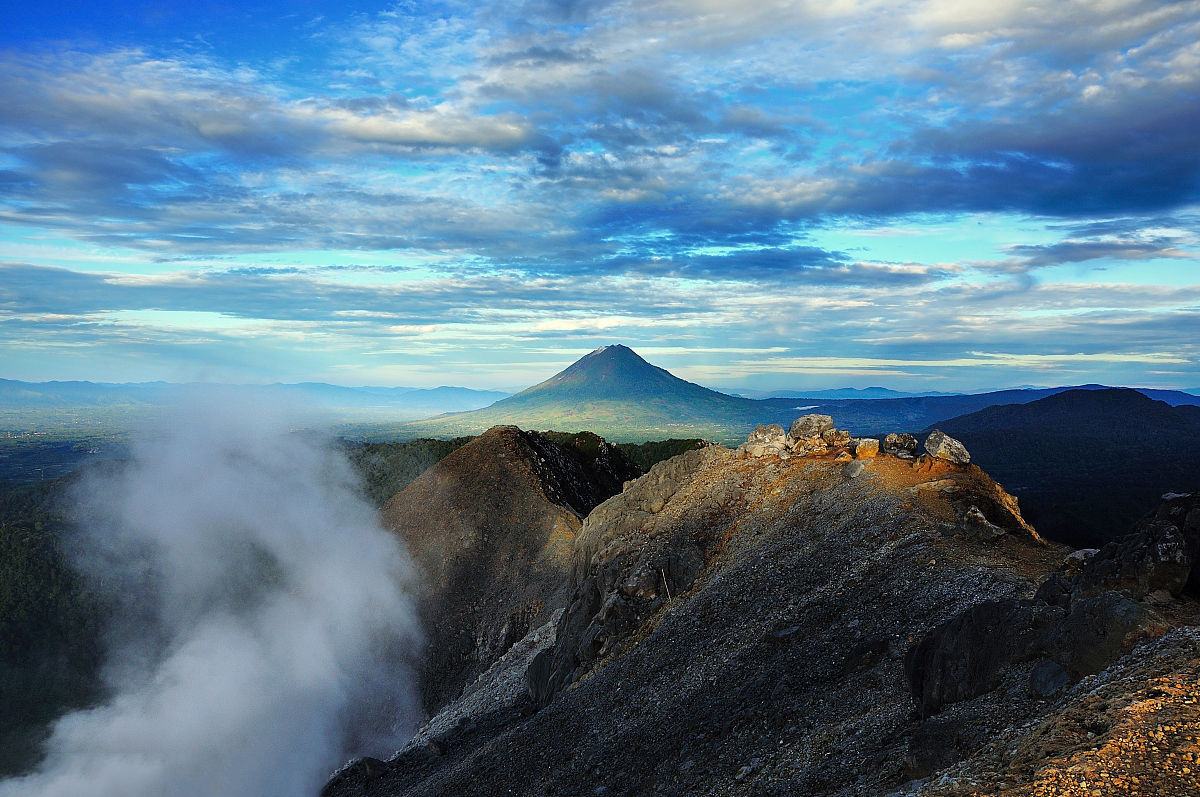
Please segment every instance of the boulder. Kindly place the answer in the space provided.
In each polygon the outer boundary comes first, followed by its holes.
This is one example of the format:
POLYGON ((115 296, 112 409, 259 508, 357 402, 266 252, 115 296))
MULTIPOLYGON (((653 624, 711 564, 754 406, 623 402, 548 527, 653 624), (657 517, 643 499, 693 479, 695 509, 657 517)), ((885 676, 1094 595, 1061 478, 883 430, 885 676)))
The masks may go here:
POLYGON ((1058 606, 1065 609, 1069 609, 1071 600, 1072 583, 1065 578, 1059 573, 1052 573, 1043 580, 1033 598, 1054 606, 1058 606))
POLYGON ((1071 676, 1057 663, 1048 659, 1044 659, 1035 666, 1030 675, 1030 689, 1037 697, 1050 698, 1072 684, 1071 676))
POLYGON ((856 459, 872 459, 878 455, 880 446, 878 438, 851 438, 848 444, 856 459))
POLYGON ((828 429, 821 433, 821 438, 826 445, 833 447, 847 446, 851 438, 849 431, 834 429, 828 429))
POLYGON ((978 696, 995 688, 1004 670, 1033 656, 1044 630, 1061 621, 1065 611, 1034 600, 1003 599, 983 602, 970 607, 932 630, 908 651, 905 660, 905 671, 911 693, 922 718, 937 714, 946 705, 978 696))
POLYGON ((1030 688, 1039 696, 1048 696, 1084 676, 1100 672, 1145 639, 1162 634, 1168 627, 1152 609, 1112 590, 1074 603, 1069 610, 1043 602, 1043 590, 1034 600, 1008 599, 987 601, 971 606, 930 631, 905 654, 905 670, 910 692, 923 719, 937 713, 947 705, 979 696, 997 687, 1004 674, 1040 659, 1030 673, 1030 688))
MULTIPOLYGON (((1200 565, 1200 492, 1186 493, 1172 493, 1164 494, 1158 507, 1151 513, 1138 522, 1134 530, 1141 530, 1156 524, 1167 524, 1175 527, 1184 540, 1188 554, 1196 565, 1200 565)), ((1200 566, 1194 566, 1185 591, 1189 594, 1200 595, 1200 566)))
POLYGON ((796 419, 792 424, 788 432, 788 437, 793 440, 803 440, 820 437, 824 431, 833 429, 834 423, 832 416, 817 414, 808 414, 796 419))
POLYGON ((1139 530, 1110 542, 1089 558, 1076 579, 1072 593, 1074 601, 1116 589, 1136 600, 1158 590, 1163 590, 1173 595, 1180 595, 1187 585, 1193 567, 1193 558, 1183 535, 1176 526, 1164 520, 1153 520, 1139 524, 1139 530))
POLYGON ((883 443, 883 453, 907 459, 911 459, 915 457, 918 447, 917 439, 908 433, 890 433, 885 436, 883 443))
POLYGON ((962 524, 963 529, 971 536, 985 541, 994 539, 1005 534, 1005 530, 990 522, 979 508, 973 505, 964 513, 962 524))
POLYGON ((786 450, 788 446, 788 437, 780 424, 758 424, 750 434, 745 442, 738 450, 750 456, 758 457, 773 454, 777 454, 786 450))
POLYGON ((749 445, 755 444, 768 445, 778 445, 782 447, 785 439, 785 433, 781 424, 768 424, 770 425, 758 424, 748 437, 746 443, 749 445))
POLYGON ((957 464, 965 465, 970 463, 970 456, 964 445, 959 441, 938 430, 934 430, 925 440, 925 450, 930 456, 957 464))
POLYGON ((865 470, 865 463, 857 460, 848 463, 843 467, 842 472, 845 477, 849 479, 853 479, 859 477, 865 470))
POLYGON ((1074 679, 1099 672, 1144 639, 1166 631, 1165 625, 1159 627, 1157 615, 1151 610, 1116 592, 1105 593, 1076 602, 1064 619, 1046 634, 1042 647, 1048 656, 1066 669, 1074 679))

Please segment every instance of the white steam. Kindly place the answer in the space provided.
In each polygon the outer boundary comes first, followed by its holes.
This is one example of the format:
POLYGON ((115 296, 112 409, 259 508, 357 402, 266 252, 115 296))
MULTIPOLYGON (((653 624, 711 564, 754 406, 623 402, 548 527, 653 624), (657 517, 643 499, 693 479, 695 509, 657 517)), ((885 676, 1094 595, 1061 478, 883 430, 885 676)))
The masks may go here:
POLYGON ((82 536, 74 542, 77 565, 114 604, 105 677, 111 698, 95 709, 69 714, 54 725, 45 764, 29 776, 0 783, 0 795, 51 797, 307 797, 315 794, 333 769, 350 755, 386 755, 411 735, 418 705, 410 666, 420 642, 413 607, 405 591, 411 567, 397 540, 380 528, 374 510, 357 495, 350 466, 331 447, 287 431, 278 420, 243 407, 214 411, 210 405, 176 415, 174 426, 137 446, 131 463, 88 480, 79 495, 82 536))

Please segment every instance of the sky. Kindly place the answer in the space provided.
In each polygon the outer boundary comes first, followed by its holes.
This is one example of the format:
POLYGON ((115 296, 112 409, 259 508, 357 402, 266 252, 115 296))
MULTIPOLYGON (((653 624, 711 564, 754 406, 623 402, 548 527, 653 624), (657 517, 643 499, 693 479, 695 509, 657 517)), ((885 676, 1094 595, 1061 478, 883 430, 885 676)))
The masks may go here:
POLYGON ((1200 2, 980 0, 757 2, 722 0, 528 0, 524 2, 69 2, 33 4, 2 0, 0 33, 0 377, 27 380, 290 382, 518 389, 546 378, 597 346, 620 342, 684 378, 724 389, 868 387, 970 391, 1019 385, 1102 384, 1200 388, 1200 2))

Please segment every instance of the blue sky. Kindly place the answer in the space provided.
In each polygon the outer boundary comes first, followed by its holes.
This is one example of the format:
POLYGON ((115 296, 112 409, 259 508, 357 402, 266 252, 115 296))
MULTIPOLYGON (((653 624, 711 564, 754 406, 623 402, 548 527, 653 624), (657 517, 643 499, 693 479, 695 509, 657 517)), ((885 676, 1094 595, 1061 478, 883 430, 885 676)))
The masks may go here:
POLYGON ((539 0, 511 3, 129 3, 4 4, 0 30, 0 376, 21 379, 284 381, 517 388, 541 380, 597 346, 620 341, 685 378, 723 388, 884 386, 925 390, 976 390, 1021 384, 1101 383, 1200 388, 1200 2, 1066 1, 795 2, 539 0))

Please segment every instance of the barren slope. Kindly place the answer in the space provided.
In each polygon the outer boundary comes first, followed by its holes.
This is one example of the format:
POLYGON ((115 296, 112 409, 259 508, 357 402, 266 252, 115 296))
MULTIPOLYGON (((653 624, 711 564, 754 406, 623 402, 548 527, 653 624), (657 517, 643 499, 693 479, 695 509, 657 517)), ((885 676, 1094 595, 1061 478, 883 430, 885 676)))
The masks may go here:
POLYGON ((422 576, 420 611, 429 642, 421 682, 427 710, 436 711, 539 622, 543 622, 566 599, 569 552, 583 515, 637 473, 622 454, 602 440, 588 470, 538 435, 510 427, 496 427, 447 456, 383 505, 384 524, 402 537, 422 576))
MULTIPOLYGON (((539 630, 512 660, 471 687, 495 701, 465 700, 392 762, 352 765, 328 786, 327 795, 667 795, 1000 793, 1011 776, 992 741, 1011 738, 1028 756, 1017 772, 1029 794, 1084 794, 1078 747, 1040 748, 1029 730, 1041 722, 1079 734, 1078 723, 1132 706, 1145 713, 1154 699, 1179 733, 1158 745, 1182 762, 1192 761, 1195 719, 1192 636, 1157 638, 1196 619, 1196 604, 1162 593, 1125 595, 1078 575, 1066 548, 1042 543, 1017 513, 1015 501, 976 467, 923 458, 914 462, 887 456, 847 463, 834 455, 748 457, 714 446, 668 460, 592 511, 570 546, 570 601, 557 624, 539 630), (1046 577, 1102 590, 1034 599, 1046 577), (1093 684, 1119 683, 1103 707, 1088 702, 1093 684), (1182 681, 1179 700, 1166 700, 1158 683, 1182 681), (511 687, 522 668, 529 693, 521 697, 511 687), (1129 679, 1097 674, 1111 664, 1132 674, 1129 679)), ((1126 759, 1109 770, 1147 772, 1159 750, 1132 731, 1109 734, 1126 759)), ((1191 775, 1179 764, 1155 774, 1158 794, 1188 793, 1191 775)), ((1109 717, 1106 727, 1121 728, 1122 717, 1109 717)))

